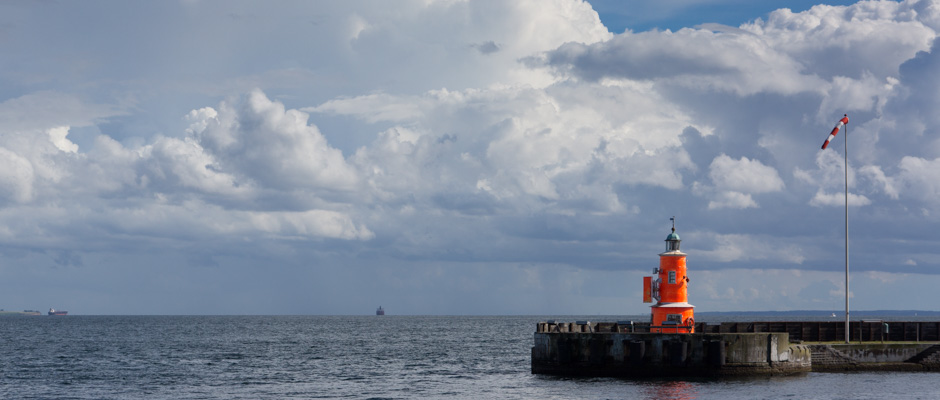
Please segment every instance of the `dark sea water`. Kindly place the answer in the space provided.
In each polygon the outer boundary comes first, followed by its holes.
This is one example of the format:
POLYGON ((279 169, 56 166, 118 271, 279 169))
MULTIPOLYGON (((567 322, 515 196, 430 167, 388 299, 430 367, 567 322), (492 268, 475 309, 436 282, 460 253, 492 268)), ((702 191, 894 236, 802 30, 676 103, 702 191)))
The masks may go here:
MULTIPOLYGON (((749 399, 778 398, 801 399, 940 399, 940 373, 812 373, 800 376, 723 380, 667 380, 571 379, 540 376, 530 374, 530 354, 536 322, 547 319, 572 320, 591 317, 496 316, 492 317, 396 316, 37 316, 0 318, 0 399, 307 399, 318 398, 389 399, 445 398, 454 399, 749 399)), ((625 317, 592 318, 596 321, 617 320, 625 317)))

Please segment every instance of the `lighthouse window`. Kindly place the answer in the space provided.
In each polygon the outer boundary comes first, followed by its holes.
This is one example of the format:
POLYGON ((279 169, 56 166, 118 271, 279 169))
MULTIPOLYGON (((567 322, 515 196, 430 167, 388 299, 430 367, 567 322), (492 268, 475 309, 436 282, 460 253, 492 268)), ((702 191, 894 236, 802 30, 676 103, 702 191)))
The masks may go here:
POLYGON ((669 271, 668 282, 670 284, 675 284, 676 282, 676 271, 669 271))

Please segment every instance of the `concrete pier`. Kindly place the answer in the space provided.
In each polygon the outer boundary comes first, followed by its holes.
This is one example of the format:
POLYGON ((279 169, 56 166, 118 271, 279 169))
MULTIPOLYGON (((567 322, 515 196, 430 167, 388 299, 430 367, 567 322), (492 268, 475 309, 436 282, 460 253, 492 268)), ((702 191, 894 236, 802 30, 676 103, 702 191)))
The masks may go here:
MULTIPOLYGON (((880 341, 882 334, 861 324, 857 337, 870 340, 851 344, 804 341, 807 337, 820 338, 827 337, 827 327, 816 322, 742 323, 714 325, 698 324, 694 333, 651 333, 649 323, 634 323, 629 321, 592 323, 587 321, 564 323, 538 322, 531 358, 533 373, 570 376, 617 377, 709 376, 713 377, 732 376, 782 375, 809 372, 876 371, 940 371, 940 342, 880 341), (748 332, 727 332, 741 328, 748 332), (791 340, 792 335, 802 339, 791 340)), ((885 334, 904 336, 908 330, 916 338, 932 337, 936 323, 892 322, 903 328, 885 334), (916 329, 902 329, 909 325, 916 329)))
POLYGON ((583 323, 540 323, 532 350, 532 372, 538 374, 578 376, 652 377, 669 376, 734 376, 779 375, 809 372, 811 368, 811 352, 807 346, 790 344, 786 333, 729 333, 725 334, 651 333, 621 332, 617 324, 583 323))

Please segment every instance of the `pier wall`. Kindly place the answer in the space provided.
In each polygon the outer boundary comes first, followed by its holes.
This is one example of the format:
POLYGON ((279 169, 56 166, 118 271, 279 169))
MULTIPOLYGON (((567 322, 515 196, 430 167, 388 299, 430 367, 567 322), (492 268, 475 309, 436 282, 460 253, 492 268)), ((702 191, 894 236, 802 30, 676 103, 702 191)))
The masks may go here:
MULTIPOLYGON (((845 321, 762 321, 760 322, 727 322, 719 324, 697 327, 696 331, 726 333, 749 332, 753 333, 762 332, 787 332, 791 340, 818 342, 841 341, 845 340, 845 321)), ((940 322, 926 321, 850 321, 849 330, 850 341, 883 341, 933 342, 940 341, 940 322)))
POLYGON ((565 324, 563 333, 547 329, 535 333, 535 344, 532 350, 532 373, 577 376, 611 376, 634 377, 671 376, 730 376, 791 374, 811 371, 811 353, 808 347, 790 344, 786 333, 679 334, 661 333, 627 333, 598 331, 596 324, 565 324))
MULTIPOLYGON (((695 331, 703 333, 756 333, 783 332, 788 333, 791 341, 826 342, 845 341, 845 321, 758 321, 756 322, 725 322, 718 324, 695 323, 695 331)), ((850 321, 850 341, 936 342, 940 341, 940 321, 850 321)), ((597 323, 595 329, 601 331, 636 332, 634 333, 650 332, 650 324, 646 322, 621 321, 620 323, 597 323)), ((552 329, 582 329, 576 324, 567 324, 572 326, 559 326, 564 324, 556 324, 552 329)))
POLYGON ((838 351, 852 359, 859 362, 870 363, 904 362, 916 356, 933 345, 927 344, 912 344, 892 343, 890 344, 834 344, 830 345, 834 350, 838 351))
POLYGON ((849 344, 807 344, 812 354, 812 371, 817 372, 848 371, 940 371, 940 344, 896 343, 851 343, 849 344))
MULTIPOLYGON (((853 371, 940 371, 940 342, 893 342, 867 341, 847 344, 792 340, 790 330, 804 339, 821 337, 826 339, 833 334, 844 335, 844 327, 840 332, 827 322, 736 323, 716 325, 697 324, 695 334, 671 333, 649 333, 649 323, 633 323, 628 321, 595 323, 580 321, 573 323, 557 323, 551 321, 538 323, 532 350, 532 373, 583 376, 651 377, 670 376, 736 376, 789 374, 802 372, 853 371), (740 328, 751 332, 720 332, 740 328), (768 332, 768 330, 786 330, 782 332, 768 332)), ((929 335, 936 323, 900 322, 896 337, 903 338, 905 332, 913 333, 915 338, 923 340, 925 332, 929 335)), ((881 324, 860 323, 858 337, 868 339, 866 329, 880 339, 881 324)))

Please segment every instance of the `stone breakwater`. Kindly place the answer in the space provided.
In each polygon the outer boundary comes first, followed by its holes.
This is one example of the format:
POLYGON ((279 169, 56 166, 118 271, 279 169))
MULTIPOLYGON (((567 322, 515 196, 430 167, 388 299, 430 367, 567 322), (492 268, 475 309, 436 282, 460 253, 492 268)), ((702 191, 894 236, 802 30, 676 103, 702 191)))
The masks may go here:
POLYGON ((935 342, 903 343, 876 343, 870 342, 843 344, 810 343, 799 340, 792 341, 788 332, 721 332, 717 326, 702 326, 695 329, 701 333, 649 333, 648 324, 622 323, 592 323, 585 321, 570 323, 557 323, 551 321, 538 323, 531 355, 532 373, 571 376, 655 377, 670 376, 745 376, 797 374, 813 371, 819 372, 842 371, 940 371, 940 344, 935 342))
POLYGON ((540 323, 532 350, 532 372, 538 374, 578 376, 654 377, 661 376, 738 376, 794 374, 811 371, 811 354, 809 348, 803 345, 789 343, 786 333, 683 334, 665 333, 642 333, 620 332, 613 326, 601 324, 560 324, 540 323))

